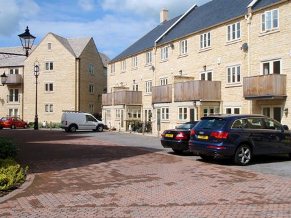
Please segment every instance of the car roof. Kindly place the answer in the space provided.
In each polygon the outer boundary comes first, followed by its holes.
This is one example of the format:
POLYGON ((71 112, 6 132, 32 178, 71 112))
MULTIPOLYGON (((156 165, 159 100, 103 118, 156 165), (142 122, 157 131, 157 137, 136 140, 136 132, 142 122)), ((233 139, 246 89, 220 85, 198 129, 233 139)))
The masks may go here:
POLYGON ((241 118, 256 117, 265 117, 264 115, 260 114, 220 114, 216 115, 211 115, 203 117, 200 119, 215 118, 241 118))

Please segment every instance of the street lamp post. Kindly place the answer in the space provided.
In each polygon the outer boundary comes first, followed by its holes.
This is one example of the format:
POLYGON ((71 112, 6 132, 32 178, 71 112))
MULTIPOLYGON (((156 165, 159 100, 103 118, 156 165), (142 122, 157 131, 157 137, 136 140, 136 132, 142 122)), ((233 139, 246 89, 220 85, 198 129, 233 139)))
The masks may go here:
POLYGON ((38 120, 37 105, 37 96, 38 98, 37 93, 38 81, 39 71, 39 67, 38 63, 35 63, 34 68, 34 74, 36 81, 36 90, 35 95, 36 93, 35 100, 35 113, 34 126, 34 130, 38 130, 38 120))

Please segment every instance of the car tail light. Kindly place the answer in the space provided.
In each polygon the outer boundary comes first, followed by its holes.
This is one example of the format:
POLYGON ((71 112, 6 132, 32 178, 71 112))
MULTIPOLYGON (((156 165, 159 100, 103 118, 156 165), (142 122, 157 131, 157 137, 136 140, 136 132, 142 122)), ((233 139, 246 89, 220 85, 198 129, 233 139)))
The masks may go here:
POLYGON ((211 136, 217 139, 227 139, 229 133, 227 132, 217 131, 215 132, 211 132, 211 136))
POLYGON ((194 129, 191 129, 190 132, 190 136, 194 136, 196 133, 194 129))
POLYGON ((166 135, 163 133, 162 132, 161 137, 164 137, 166 135))
POLYGON ((212 149, 223 150, 227 148, 224 146, 220 146, 208 145, 207 148, 212 149))
POLYGON ((180 140, 187 139, 188 138, 187 135, 186 136, 184 132, 179 132, 175 137, 175 139, 180 140))

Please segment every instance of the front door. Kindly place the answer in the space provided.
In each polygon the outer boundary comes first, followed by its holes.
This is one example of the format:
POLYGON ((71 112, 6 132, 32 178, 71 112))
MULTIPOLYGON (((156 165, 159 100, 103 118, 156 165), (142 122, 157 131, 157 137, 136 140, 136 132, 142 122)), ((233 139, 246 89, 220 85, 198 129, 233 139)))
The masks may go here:
POLYGON ((272 118, 278 121, 279 122, 281 122, 282 116, 282 107, 277 106, 275 107, 263 107, 262 110, 263 115, 267 116, 268 117, 272 118))

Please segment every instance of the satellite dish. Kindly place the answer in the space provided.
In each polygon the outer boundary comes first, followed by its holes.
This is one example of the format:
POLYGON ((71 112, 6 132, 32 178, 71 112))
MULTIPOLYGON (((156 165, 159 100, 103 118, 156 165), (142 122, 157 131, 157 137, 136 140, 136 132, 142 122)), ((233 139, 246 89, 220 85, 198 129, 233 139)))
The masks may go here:
POLYGON ((249 51, 248 50, 248 44, 247 43, 243 43, 241 47, 241 51, 242 50, 245 52, 249 51))

